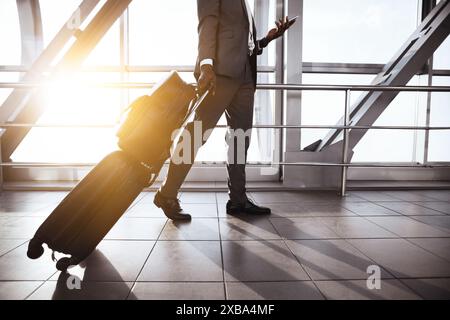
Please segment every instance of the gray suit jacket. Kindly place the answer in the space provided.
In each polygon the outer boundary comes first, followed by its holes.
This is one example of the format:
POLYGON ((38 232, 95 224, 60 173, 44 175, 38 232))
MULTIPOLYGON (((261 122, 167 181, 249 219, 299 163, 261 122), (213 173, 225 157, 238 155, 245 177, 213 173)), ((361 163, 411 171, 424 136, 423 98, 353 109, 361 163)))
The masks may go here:
MULTIPOLYGON (((213 66, 216 74, 236 78, 242 76, 248 56, 248 41, 249 23, 244 0, 197 0, 197 7, 199 23, 198 26, 198 32, 199 40, 197 61, 194 75, 198 78, 200 71, 199 63, 204 59, 213 59, 213 66)), ((265 40, 257 40, 255 43, 255 49, 250 59, 254 81, 256 85, 256 56, 262 53, 262 42, 265 40)), ((254 39, 256 39, 256 29, 253 24, 253 29, 254 39)))

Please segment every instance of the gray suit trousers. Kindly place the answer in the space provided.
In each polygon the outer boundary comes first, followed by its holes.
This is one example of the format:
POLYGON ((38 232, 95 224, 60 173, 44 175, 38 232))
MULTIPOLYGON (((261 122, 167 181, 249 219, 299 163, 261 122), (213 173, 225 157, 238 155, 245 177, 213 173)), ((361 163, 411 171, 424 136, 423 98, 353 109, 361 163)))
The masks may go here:
MULTIPOLYGON (((235 139, 231 132, 240 129, 248 133, 252 127, 253 117, 253 110, 255 86, 252 77, 251 67, 248 61, 243 74, 241 78, 231 78, 218 75, 217 80, 216 92, 214 96, 209 94, 198 108, 193 121, 201 121, 202 127, 202 137, 206 130, 213 128, 217 123, 225 111, 228 128, 226 140, 228 147, 228 161, 227 165, 229 194, 231 202, 238 204, 246 201, 246 187, 245 162, 247 158, 247 153, 250 142, 250 136, 245 136, 245 145, 242 147, 242 140, 235 139)), ((167 176, 161 188, 162 194, 168 197, 176 197, 178 192, 190 169, 194 160, 193 158, 189 163, 176 164, 171 160, 167 176)), ((191 138, 191 154, 194 158, 200 146, 194 144, 194 122, 189 122, 185 128, 185 132, 181 135, 189 134, 191 138)), ((196 141, 202 141, 202 145, 206 142, 201 137, 196 141)))

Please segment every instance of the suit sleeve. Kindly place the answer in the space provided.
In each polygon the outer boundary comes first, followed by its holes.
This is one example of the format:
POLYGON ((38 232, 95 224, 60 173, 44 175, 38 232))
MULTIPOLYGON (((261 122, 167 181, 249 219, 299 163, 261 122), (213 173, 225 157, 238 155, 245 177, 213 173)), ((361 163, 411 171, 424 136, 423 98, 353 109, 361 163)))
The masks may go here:
POLYGON ((199 44, 198 45, 198 55, 199 61, 206 59, 216 59, 216 52, 217 32, 219 20, 220 0, 197 0, 197 4, 198 20, 199 20, 198 27, 199 44))

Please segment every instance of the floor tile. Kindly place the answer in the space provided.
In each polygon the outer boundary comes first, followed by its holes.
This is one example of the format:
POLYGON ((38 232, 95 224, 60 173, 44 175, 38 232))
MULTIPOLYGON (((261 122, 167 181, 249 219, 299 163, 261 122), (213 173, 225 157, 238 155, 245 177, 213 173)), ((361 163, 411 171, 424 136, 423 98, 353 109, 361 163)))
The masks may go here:
POLYGON ((0 216, 33 216, 39 214, 47 209, 51 204, 44 203, 22 202, 13 202, 15 203, 7 202, 0 202, 0 216))
POLYGON ((366 202, 363 203, 359 202, 356 202, 352 203, 348 203, 343 205, 345 208, 350 210, 356 214, 362 216, 377 216, 394 215, 398 215, 400 214, 396 212, 382 206, 378 205, 374 203, 366 202))
POLYGON ((155 192, 142 192, 136 199, 134 203, 137 204, 153 204, 154 196, 155 196, 155 192))
POLYGON ((418 205, 413 203, 405 202, 378 202, 377 204, 397 212, 404 215, 443 215, 443 213, 427 208, 418 205))
MULTIPOLYGON (((135 281, 154 245, 155 241, 126 241, 106 240, 101 242, 95 251, 83 262, 80 265, 69 268, 68 271, 71 275, 76 276, 84 282, 98 281, 101 282, 118 282, 135 281)), ((60 271, 53 276, 51 280, 57 280, 60 276, 60 271)))
POLYGON ((287 282, 226 282, 228 299, 231 300, 323 300, 323 297, 311 281, 291 281, 287 282))
POLYGON ((128 299, 149 300, 225 300, 224 284, 221 282, 148 282, 137 282, 133 288, 131 297, 128 299))
POLYGON ((274 281, 297 280, 309 280, 309 278, 293 255, 282 241, 225 241, 222 243, 223 249, 223 255, 226 281, 274 281))
POLYGON ((305 215, 307 211, 306 209, 298 204, 294 203, 267 203, 263 205, 271 209, 271 213, 270 217, 301 217, 305 215))
POLYGON ((403 201, 435 201, 435 199, 428 197, 426 194, 419 190, 415 191, 383 191, 383 193, 388 194, 388 195, 403 201))
POLYGON ((40 199, 48 192, 44 191, 2 191, 0 195, 0 203, 11 202, 31 202, 33 203, 40 202, 40 199))
POLYGON ((381 285, 380 289, 370 289, 368 288, 365 280, 357 280, 325 281, 318 281, 316 284, 320 290, 326 297, 327 299, 334 300, 416 300, 421 298, 398 280, 388 279, 381 280, 381 285))
POLYGON ((400 278, 441 277, 450 277, 450 263, 447 261, 434 255, 415 245, 403 239, 353 239, 348 241, 360 250, 364 254, 386 269, 395 276, 400 278))
POLYGON ((343 238, 394 238, 398 236, 382 228, 362 217, 324 217, 319 219, 329 228, 338 235, 343 238))
MULTIPOLYGON (((372 261, 344 240, 299 240, 295 241, 289 241, 288 245, 300 261, 310 276, 313 280, 363 279, 367 279, 369 275, 367 271, 369 266, 374 265, 374 262, 372 261)), ((382 269, 381 274, 381 278, 392 278, 392 275, 382 269)))
POLYGON ((260 192, 252 192, 250 193, 253 199, 258 203, 274 203, 297 202, 301 202, 301 193, 299 192, 283 191, 262 191, 260 192))
POLYGON ((408 279, 402 280, 405 284, 416 292, 425 299, 440 300, 450 300, 450 278, 435 278, 433 279, 408 279))
POLYGON ((407 240, 409 241, 432 253, 445 259, 450 261, 450 238, 411 238, 407 240))
POLYGON ((80 289, 68 288, 67 283, 69 275, 64 275, 63 273, 58 281, 47 281, 27 299, 30 300, 125 300, 130 292, 132 286, 132 282, 81 282, 81 286, 80 289))
POLYGON ((309 217, 320 216, 324 217, 333 216, 356 216, 356 214, 338 204, 320 203, 305 203, 300 205, 303 209, 303 213, 302 216, 311 216, 309 217))
POLYGON ((450 236, 450 216, 414 216, 413 219, 424 223, 437 229, 441 230, 447 234, 447 236, 450 236))
POLYGON ((271 218, 270 220, 279 234, 284 238, 289 239, 316 239, 339 238, 339 235, 335 232, 322 223, 321 218, 315 217, 310 217, 308 218, 271 218))
POLYGON ((194 218, 217 218, 218 215, 217 210, 217 206, 214 202, 214 204, 205 203, 205 204, 201 203, 197 203, 193 204, 189 203, 182 203, 182 208, 194 218))
POLYGON ((280 237, 275 229, 271 223, 268 218, 254 217, 242 217, 220 218, 220 231, 222 240, 258 240, 263 239, 267 240, 280 239, 280 237))
POLYGON ((140 276, 138 281, 168 281, 172 282, 183 281, 223 281, 220 245, 220 241, 159 241, 152 252, 140 276))
POLYGON ((27 281, 46 280, 56 272, 55 264, 51 258, 51 250, 46 249, 42 257, 36 260, 29 259, 26 254, 28 246, 28 242, 0 257, 0 281, 27 281))
POLYGON ((425 190, 421 192, 423 193, 430 198, 435 199, 441 201, 450 201, 450 190, 425 190))
POLYGON ((220 240, 219 234, 218 219, 208 218, 195 218, 190 221, 186 222, 178 222, 169 220, 165 226, 160 238, 162 240, 220 240))
POLYGON ((209 203, 214 204, 216 203, 216 199, 215 192, 183 192, 179 198, 182 204, 191 203, 209 203))
POLYGON ((450 216, 450 202, 438 201, 434 201, 436 202, 415 202, 415 204, 431 209, 438 211, 442 213, 449 214, 450 216))
POLYGON ((380 201, 398 201, 398 199, 379 191, 352 191, 352 194, 356 195, 356 196, 369 201, 375 201, 373 202, 380 201))
POLYGON ((0 300, 23 300, 33 292, 39 286, 44 282, 41 281, 0 281, 0 300))
POLYGON ((352 193, 348 193, 345 197, 340 196, 337 191, 306 191, 298 193, 298 198, 301 203, 339 203, 356 202, 365 201, 365 200, 357 196, 352 193))
POLYGON ((106 236, 105 239, 124 240, 156 240, 160 234, 167 220, 166 218, 125 218, 119 220, 106 236))
POLYGON ((227 192, 216 192, 216 197, 217 203, 225 203, 229 200, 229 196, 227 192))
POLYGON ((12 250, 25 243, 27 241, 25 240, 15 240, 1 239, 0 242, 0 256, 1 256, 12 250))
POLYGON ((166 218, 163 211, 159 208, 158 208, 152 203, 137 203, 137 204, 129 208, 125 213, 123 217, 138 218, 166 218))
MULTIPOLYGON (((182 208, 187 212, 194 218, 213 218, 217 217, 217 204, 204 204, 200 203, 196 204, 188 203, 182 203, 182 208)), ((145 217, 143 218, 156 217, 165 218, 164 212, 153 204, 151 203, 138 203, 127 211, 124 216, 127 217, 145 217)))
POLYGON ((37 199, 39 202, 43 202, 56 204, 61 202, 69 193, 70 192, 64 191, 48 191, 50 192, 45 192, 42 196, 37 199))
POLYGON ((0 217, 0 239, 23 239, 27 240, 33 237, 36 231, 45 219, 46 218, 40 217, 0 217))
POLYGON ((397 235, 401 237, 441 237, 450 236, 450 234, 445 232, 426 224, 416 220, 410 218, 405 216, 398 216, 396 217, 368 217, 368 221, 369 220, 397 235))

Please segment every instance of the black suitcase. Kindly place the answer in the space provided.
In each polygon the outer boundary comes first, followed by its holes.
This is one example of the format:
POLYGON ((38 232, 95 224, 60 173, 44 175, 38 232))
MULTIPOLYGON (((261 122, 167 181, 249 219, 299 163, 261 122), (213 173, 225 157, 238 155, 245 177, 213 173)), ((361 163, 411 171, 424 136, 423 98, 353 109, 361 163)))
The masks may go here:
POLYGON ((35 259, 41 256, 43 252, 42 244, 46 243, 51 250, 71 255, 70 259, 66 257, 59 260, 56 265, 58 270, 65 270, 71 265, 76 265, 85 259, 95 248, 140 193, 148 181, 149 173, 148 169, 122 151, 116 151, 105 157, 63 200, 38 229, 34 236, 30 241, 27 254, 29 258, 35 259))
POLYGON ((71 265, 75 265, 87 258, 141 192, 144 187, 152 184, 165 160, 169 157, 169 150, 172 143, 171 138, 172 131, 182 126, 189 116, 201 102, 206 94, 200 99, 195 99, 195 87, 185 83, 176 72, 172 72, 167 79, 154 87, 150 95, 141 97, 131 104, 128 114, 118 133, 121 150, 112 153, 104 158, 61 202, 39 228, 29 243, 27 254, 30 259, 38 259, 45 252, 42 246, 45 242, 50 249, 69 255, 57 261, 56 266, 58 270, 64 271, 71 265))

